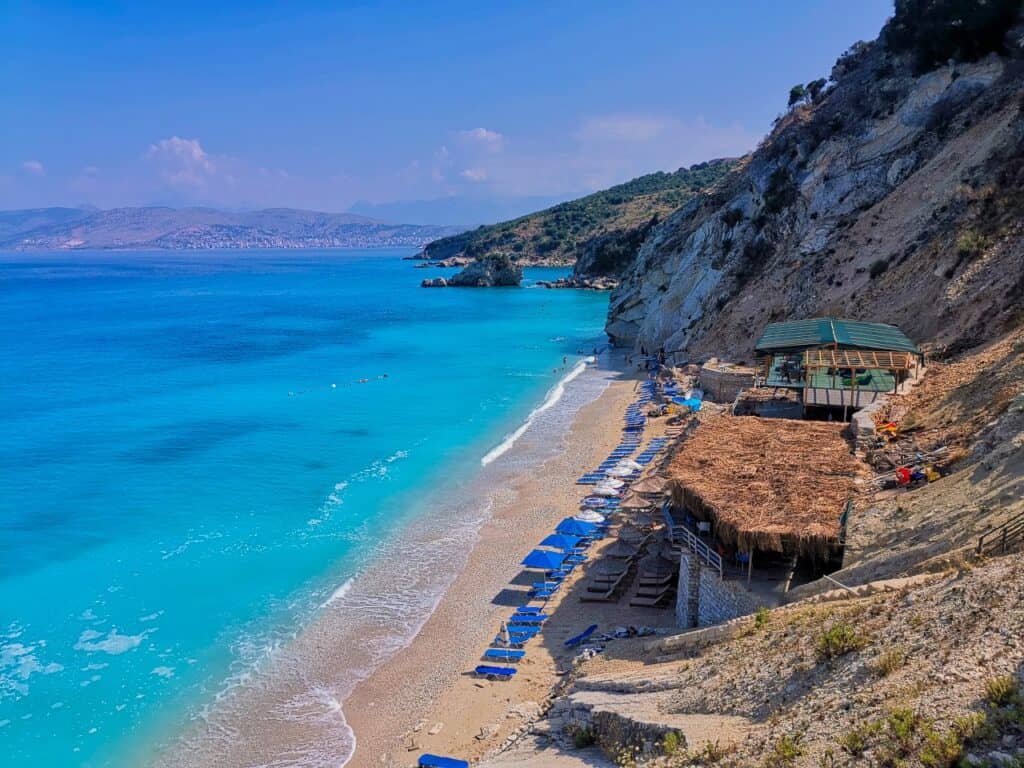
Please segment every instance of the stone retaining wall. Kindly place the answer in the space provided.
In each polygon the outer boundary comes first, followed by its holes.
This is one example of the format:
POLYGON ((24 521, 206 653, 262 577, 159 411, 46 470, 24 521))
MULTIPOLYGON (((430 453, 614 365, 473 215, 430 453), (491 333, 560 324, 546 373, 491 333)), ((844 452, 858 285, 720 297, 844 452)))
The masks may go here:
POLYGON ((752 369, 740 368, 730 369, 706 364, 700 368, 699 380, 700 386, 708 399, 718 403, 733 403, 740 391, 753 386, 754 382, 754 373, 752 369))
POLYGON ((705 627, 721 623, 755 612, 762 602, 739 582, 720 579, 717 573, 709 568, 702 568, 699 577, 698 626, 705 627))
POLYGON ((762 604, 757 597, 748 591, 741 582, 720 579, 717 571, 703 564, 700 559, 685 549, 681 555, 675 612, 677 625, 682 628, 705 627, 717 624, 752 613, 762 604))

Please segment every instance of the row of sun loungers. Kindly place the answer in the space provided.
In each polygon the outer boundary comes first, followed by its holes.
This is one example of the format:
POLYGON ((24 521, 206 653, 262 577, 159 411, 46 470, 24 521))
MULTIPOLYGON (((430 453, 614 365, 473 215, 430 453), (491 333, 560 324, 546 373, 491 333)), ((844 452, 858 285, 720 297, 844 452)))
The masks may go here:
MULTIPOLYGON (((566 578, 576 567, 586 561, 588 546, 604 536, 610 524, 606 519, 618 509, 619 499, 613 494, 609 496, 589 496, 581 505, 584 509, 595 510, 606 516, 603 522, 588 522, 574 518, 565 518, 540 545, 557 551, 536 549, 524 559, 523 565, 544 570, 544 579, 533 584, 529 599, 546 602, 558 591, 566 578)), ((539 635, 549 616, 541 606, 522 605, 509 617, 482 656, 483 663, 474 667, 473 674, 493 680, 508 680, 517 674, 516 664, 526 657, 525 644, 539 635)), ((620 532, 620 539, 605 551, 611 560, 594 569, 582 600, 604 601, 617 594, 628 581, 636 560, 647 540, 646 535, 636 536, 627 528, 620 532)), ((640 449, 646 418, 641 410, 656 394, 654 382, 646 381, 641 385, 638 400, 626 410, 622 441, 596 469, 578 479, 577 484, 594 485, 605 483, 611 487, 609 472, 640 449)), ((649 590, 635 599, 666 599, 660 590, 673 587, 669 581, 662 582, 657 573, 641 573, 641 591, 649 590), (650 576, 650 584, 643 583, 644 576, 650 576)), ((419 768, 470 768, 467 761, 424 753, 419 759, 419 768)), ((637 458, 637 463, 648 463, 665 446, 665 439, 654 439, 637 458)), ((598 625, 594 624, 564 642, 567 647, 575 647, 583 643, 597 631, 598 625)), ((623 489, 641 472, 637 470, 629 474, 617 473, 623 489)))
POLYGON ((642 384, 640 400, 628 407, 625 414, 625 425, 623 429, 623 437, 620 443, 598 467, 595 471, 583 475, 577 480, 577 484, 595 485, 608 478, 607 471, 623 460, 632 455, 640 446, 642 432, 646 423, 646 418, 641 411, 641 404, 650 400, 651 393, 646 393, 642 384))

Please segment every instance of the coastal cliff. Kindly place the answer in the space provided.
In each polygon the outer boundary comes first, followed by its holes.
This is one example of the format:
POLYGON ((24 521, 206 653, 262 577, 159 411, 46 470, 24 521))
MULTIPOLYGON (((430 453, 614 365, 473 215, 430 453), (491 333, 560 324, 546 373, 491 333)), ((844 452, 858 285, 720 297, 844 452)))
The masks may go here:
POLYGON ((765 139, 713 192, 697 196, 650 231, 610 303, 607 331, 615 344, 667 350, 679 359, 723 355, 744 359, 767 322, 819 314, 870 318, 899 325, 913 337, 952 351, 1012 327, 1024 307, 1024 246, 1020 237, 1024 175, 1024 34, 1020 26, 1004 26, 989 46, 958 58, 956 46, 922 61, 924 39, 907 39, 898 13, 876 42, 856 44, 838 60, 829 77, 794 89, 794 104, 765 139))

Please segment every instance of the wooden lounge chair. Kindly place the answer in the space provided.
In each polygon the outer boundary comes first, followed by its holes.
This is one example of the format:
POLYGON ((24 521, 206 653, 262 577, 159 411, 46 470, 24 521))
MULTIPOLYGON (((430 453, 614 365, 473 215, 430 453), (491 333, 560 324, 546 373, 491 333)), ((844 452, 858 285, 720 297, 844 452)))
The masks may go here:
POLYGON ((626 580, 628 572, 626 572, 613 582, 588 585, 587 589, 580 597, 581 601, 586 602, 613 602, 618 600, 618 595, 620 588, 626 580))
POLYGON ((630 600, 630 606, 639 607, 657 607, 669 598, 675 589, 669 587, 661 590, 653 595, 643 595, 638 592, 637 596, 630 600))
POLYGON ((668 574, 658 577, 646 577, 641 574, 638 584, 642 587, 658 587, 672 584, 677 578, 677 576, 673 574, 668 574))

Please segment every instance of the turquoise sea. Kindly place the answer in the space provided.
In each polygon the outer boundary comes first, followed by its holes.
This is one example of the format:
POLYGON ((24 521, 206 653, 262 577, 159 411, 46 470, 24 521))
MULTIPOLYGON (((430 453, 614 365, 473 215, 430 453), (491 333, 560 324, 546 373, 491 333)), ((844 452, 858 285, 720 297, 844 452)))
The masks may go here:
MULTIPOLYGON (((353 577, 381 558, 405 557, 406 565, 427 556, 398 542, 446 506, 424 503, 447 484, 468 482, 529 417, 548 412, 602 338, 607 296, 591 292, 537 289, 420 289, 419 280, 445 271, 412 268, 404 250, 235 252, 0 254, 0 724, 0 765, 117 766, 142 764, 190 723, 211 713, 330 606, 344 605, 353 577)), ((395 633, 414 631, 430 605, 407 603, 408 622, 395 633)), ((401 589, 382 586, 383 604, 403 606, 401 589)), ((558 270, 531 270, 526 281, 558 277, 558 270)))

